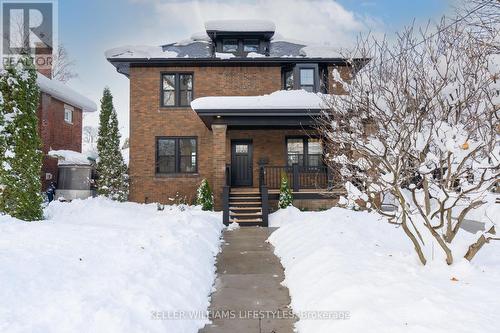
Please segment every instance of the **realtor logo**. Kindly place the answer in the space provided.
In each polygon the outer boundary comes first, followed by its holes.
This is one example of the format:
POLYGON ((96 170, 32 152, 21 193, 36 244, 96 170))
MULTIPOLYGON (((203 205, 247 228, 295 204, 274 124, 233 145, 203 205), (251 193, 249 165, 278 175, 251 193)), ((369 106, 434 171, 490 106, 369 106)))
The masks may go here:
POLYGON ((0 0, 1 15, 0 16, 2 20, 1 29, 2 34, 1 53, 4 59, 18 56, 22 54, 30 54, 35 57, 38 67, 51 66, 53 50, 57 48, 56 42, 57 0, 45 0, 41 1, 33 0, 29 1, 25 0, 0 0))

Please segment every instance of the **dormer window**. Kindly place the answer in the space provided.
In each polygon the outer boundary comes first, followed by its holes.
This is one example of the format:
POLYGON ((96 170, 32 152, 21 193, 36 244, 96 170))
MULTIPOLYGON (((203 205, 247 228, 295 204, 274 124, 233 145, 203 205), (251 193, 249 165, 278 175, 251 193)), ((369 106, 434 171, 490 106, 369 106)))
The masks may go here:
POLYGON ((255 39, 246 39, 244 40, 243 41, 243 52, 259 52, 260 46, 259 40, 255 39))
POLYGON ((223 42, 222 51, 227 53, 231 53, 238 52, 238 40, 236 39, 224 39, 223 42))

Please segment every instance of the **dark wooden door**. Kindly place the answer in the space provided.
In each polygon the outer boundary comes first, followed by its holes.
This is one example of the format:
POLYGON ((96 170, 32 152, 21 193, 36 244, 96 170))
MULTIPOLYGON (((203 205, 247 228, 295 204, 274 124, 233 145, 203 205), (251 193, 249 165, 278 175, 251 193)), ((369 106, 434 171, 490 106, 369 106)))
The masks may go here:
POLYGON ((231 146, 231 170, 232 186, 252 186, 253 182, 253 170, 252 172, 253 162, 252 153, 253 149, 251 140, 233 140, 231 146))

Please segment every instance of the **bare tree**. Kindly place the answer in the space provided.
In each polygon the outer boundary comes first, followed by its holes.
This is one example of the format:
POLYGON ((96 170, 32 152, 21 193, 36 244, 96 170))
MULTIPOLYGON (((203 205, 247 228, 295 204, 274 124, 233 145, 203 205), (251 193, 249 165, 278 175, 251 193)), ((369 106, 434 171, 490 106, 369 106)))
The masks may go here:
POLYGON ((74 78, 79 77, 75 70, 75 62, 70 57, 64 45, 59 43, 57 51, 53 56, 53 66, 52 73, 53 79, 57 80, 61 82, 65 83, 74 78))
POLYGON ((500 101, 500 57, 494 50, 498 48, 498 26, 485 21, 473 25, 467 18, 486 7, 482 4, 451 20, 443 18, 440 23, 418 31, 411 27, 399 34, 395 43, 367 38, 360 40, 354 55, 372 59, 360 69, 359 63, 352 63, 357 74, 350 82, 344 82, 338 73, 334 72, 336 81, 347 91, 346 95, 331 96, 328 100, 329 109, 325 110, 319 126, 327 141, 327 150, 332 152, 328 162, 331 168, 339 168, 350 200, 386 215, 391 223, 399 224, 411 241, 422 264, 426 263, 430 244, 435 243, 445 253, 447 264, 453 264, 454 255, 460 254, 470 261, 484 244, 495 238, 495 227, 493 223, 487 226, 486 230, 467 250, 455 248, 452 244, 468 214, 486 203, 489 191, 500 179, 500 137, 499 133, 500 101), (382 203, 388 195, 395 199, 397 208, 394 212, 382 211, 382 203))

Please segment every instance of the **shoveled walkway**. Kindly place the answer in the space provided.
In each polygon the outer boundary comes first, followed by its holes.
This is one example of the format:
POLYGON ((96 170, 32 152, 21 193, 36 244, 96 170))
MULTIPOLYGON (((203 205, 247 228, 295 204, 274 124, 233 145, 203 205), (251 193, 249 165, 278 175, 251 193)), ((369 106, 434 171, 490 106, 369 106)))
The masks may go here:
POLYGON ((211 310, 226 310, 226 315, 229 313, 237 318, 216 318, 223 312, 211 312, 216 315, 211 325, 207 325, 200 333, 293 333, 293 321, 289 316, 290 311, 288 307, 290 299, 287 289, 280 284, 284 277, 283 269, 278 259, 273 253, 272 246, 265 242, 272 231, 268 228, 254 227, 243 227, 233 231, 226 231, 224 235, 225 245, 217 260, 217 277, 215 285, 216 290, 212 296, 211 310), (280 319, 270 315, 266 316, 262 314, 275 313, 281 311, 280 319), (261 311, 258 315, 249 312, 254 310, 261 311), (248 318, 249 314, 253 318, 248 318))

